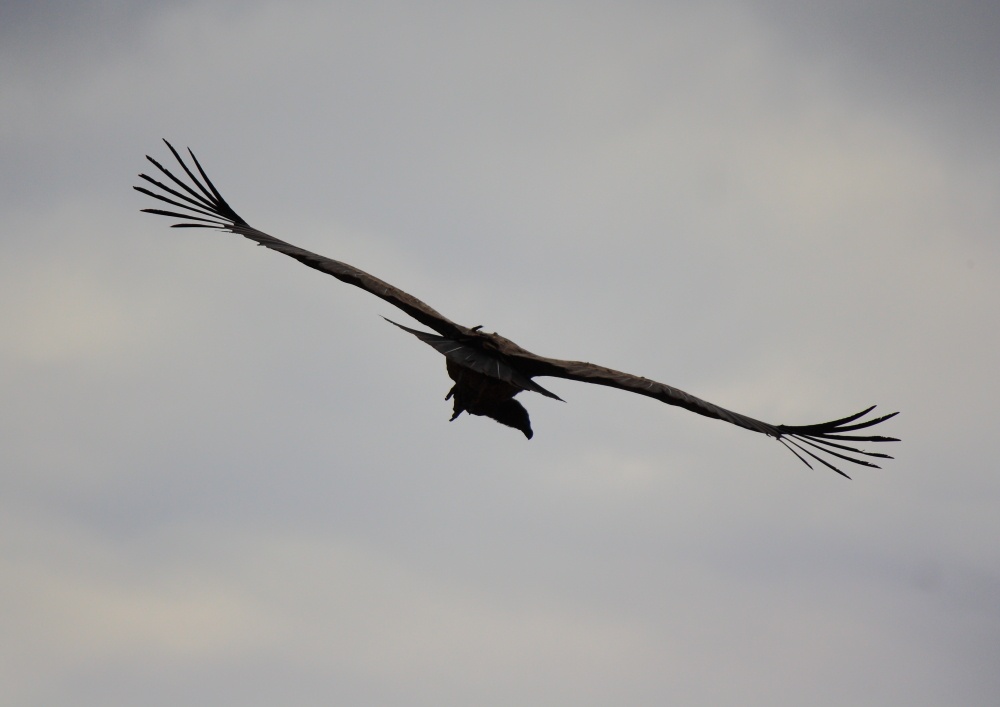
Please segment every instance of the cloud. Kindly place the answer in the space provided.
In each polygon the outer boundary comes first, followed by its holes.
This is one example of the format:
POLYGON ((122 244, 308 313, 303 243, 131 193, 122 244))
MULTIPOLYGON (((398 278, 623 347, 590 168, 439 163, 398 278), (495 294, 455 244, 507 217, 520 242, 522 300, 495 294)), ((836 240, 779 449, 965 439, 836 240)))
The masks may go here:
POLYGON ((3 234, 0 238, 0 472, 5 616, 0 619, 1 680, 21 702, 92 704, 308 703, 417 704, 908 703, 995 702, 997 573, 993 414, 996 396, 997 188, 992 10, 966 2, 945 11, 893 3, 841 9, 763 2, 613 6, 519 3, 484 9, 449 4, 161 4, 12 4, 0 25, 3 234), (803 466, 771 440, 621 392, 553 380, 564 404, 525 394, 537 436, 530 442, 482 418, 449 422, 448 379, 438 355, 380 321, 389 305, 229 234, 170 230, 130 188, 146 154, 165 159, 160 136, 191 147, 233 206, 256 227, 394 282, 460 322, 495 330, 542 354, 588 360, 658 379, 745 413, 788 424, 834 418, 873 403, 903 412, 892 423, 897 459, 848 482, 803 466))

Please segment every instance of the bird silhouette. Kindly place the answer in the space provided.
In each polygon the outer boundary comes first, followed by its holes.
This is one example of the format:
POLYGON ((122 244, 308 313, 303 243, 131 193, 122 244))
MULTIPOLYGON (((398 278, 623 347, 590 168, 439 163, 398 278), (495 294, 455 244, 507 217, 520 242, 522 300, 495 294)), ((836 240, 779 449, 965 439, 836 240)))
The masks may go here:
POLYGON ((425 332, 387 320, 445 355, 447 371, 454 384, 445 399, 453 399, 453 420, 463 412, 487 417, 520 431, 529 439, 533 436, 528 412, 514 397, 523 391, 531 391, 558 400, 563 400, 534 381, 536 377, 555 377, 612 387, 645 396, 776 439, 811 469, 810 458, 850 479, 830 458, 876 469, 880 467, 864 457, 890 459, 890 455, 859 449, 860 442, 896 442, 898 438, 852 433, 870 428, 895 416, 896 412, 864 419, 876 406, 833 421, 807 425, 778 425, 766 423, 712 404, 671 386, 642 377, 585 362, 548 358, 533 353, 500 335, 483 331, 481 326, 469 328, 453 322, 417 298, 353 266, 311 252, 278 239, 249 225, 222 197, 191 150, 187 149, 197 176, 171 144, 164 141, 190 182, 184 181, 147 154, 147 158, 171 184, 166 184, 143 173, 138 176, 159 191, 140 186, 132 188, 181 211, 148 208, 141 211, 181 219, 173 228, 206 228, 233 232, 385 300, 436 333, 425 332))

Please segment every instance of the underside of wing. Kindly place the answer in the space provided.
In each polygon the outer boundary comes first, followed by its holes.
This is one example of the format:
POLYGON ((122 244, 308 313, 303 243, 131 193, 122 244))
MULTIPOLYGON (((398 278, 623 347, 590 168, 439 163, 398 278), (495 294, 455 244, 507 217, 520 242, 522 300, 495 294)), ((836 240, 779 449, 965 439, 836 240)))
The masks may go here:
POLYGON ((463 329, 417 298, 353 266, 311 252, 280 240, 254 228, 238 215, 217 190, 192 152, 188 151, 197 173, 193 172, 170 143, 164 141, 187 177, 186 181, 176 176, 152 157, 146 157, 170 183, 165 183, 142 173, 139 177, 156 189, 138 186, 133 189, 171 206, 173 210, 155 208, 141 209, 145 212, 182 220, 173 228, 203 228, 227 231, 241 235, 261 245, 294 258, 304 264, 371 293, 397 307, 421 323, 443 335, 458 335, 463 329))
POLYGON ((717 419, 775 438, 811 469, 807 456, 846 477, 845 473, 821 455, 863 466, 880 468, 863 457, 891 459, 887 454, 867 451, 857 447, 860 442, 895 442, 896 438, 873 435, 844 434, 869 428, 895 416, 895 412, 865 420, 861 419, 873 410, 873 406, 851 416, 819 424, 796 426, 770 424, 732 411, 701 399, 671 386, 645 378, 584 362, 550 359, 523 352, 517 364, 530 375, 551 376, 612 387, 646 396, 712 418, 717 419))

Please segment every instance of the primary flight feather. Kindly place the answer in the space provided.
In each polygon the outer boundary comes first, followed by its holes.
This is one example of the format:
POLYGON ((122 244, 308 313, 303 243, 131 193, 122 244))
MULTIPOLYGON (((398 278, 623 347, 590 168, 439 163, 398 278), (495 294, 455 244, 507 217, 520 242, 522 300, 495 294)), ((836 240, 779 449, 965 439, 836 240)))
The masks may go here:
POLYGON ((189 180, 181 179, 147 154, 147 158, 170 183, 165 183, 143 173, 138 176, 157 190, 135 185, 134 189, 180 210, 149 208, 141 211, 181 219, 172 227, 218 229, 235 233, 382 298, 434 332, 428 333, 387 320, 445 355, 447 371, 455 383, 445 399, 453 399, 453 420, 463 412, 484 416, 521 431, 529 440, 533 435, 527 410, 513 397, 525 390, 562 400, 533 380, 544 375, 619 388, 775 438, 811 469, 810 458, 847 477, 829 458, 878 469, 878 465, 864 458, 892 458, 887 454, 863 450, 857 445, 862 442, 894 442, 897 438, 855 433, 878 424, 898 414, 894 413, 864 419, 876 406, 840 419, 812 425, 773 425, 736 413, 659 382, 585 362, 554 359, 536 355, 500 335, 481 331, 481 327, 468 328, 451 321, 417 298, 353 266, 311 252, 285 242, 252 227, 233 210, 213 184, 189 148, 196 175, 169 142, 163 140, 189 180))

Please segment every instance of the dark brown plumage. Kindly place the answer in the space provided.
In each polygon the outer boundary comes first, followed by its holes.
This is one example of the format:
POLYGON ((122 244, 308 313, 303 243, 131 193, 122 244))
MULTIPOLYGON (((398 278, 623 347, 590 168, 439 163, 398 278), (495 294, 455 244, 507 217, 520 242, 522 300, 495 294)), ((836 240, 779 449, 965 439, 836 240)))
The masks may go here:
POLYGON ((419 331, 388 320, 445 355, 448 373, 455 383, 445 399, 453 399, 453 420, 463 412, 488 417, 533 437, 527 410, 513 397, 522 391, 533 391, 554 399, 561 399, 535 382, 534 377, 549 376, 613 387, 651 397, 665 403, 776 438, 811 469, 807 456, 846 477, 847 475, 820 454, 863 466, 878 468, 876 464, 859 457, 892 458, 886 454, 861 450, 858 442, 893 442, 895 438, 871 435, 845 434, 873 427, 898 413, 863 419, 875 406, 844 418, 814 425, 772 425, 728 410, 662 383, 588 363, 554 359, 536 355, 499 335, 456 324, 420 300, 371 275, 345 263, 312 253, 255 229, 242 219, 221 196, 191 151, 187 150, 201 179, 194 174, 170 143, 164 141, 189 179, 190 184, 177 177, 150 156, 146 157, 174 186, 170 186, 142 173, 140 178, 157 187, 158 192, 136 185, 134 189, 181 210, 142 209, 146 212, 181 219, 174 228, 210 228, 233 232, 378 296, 437 333, 419 331))

